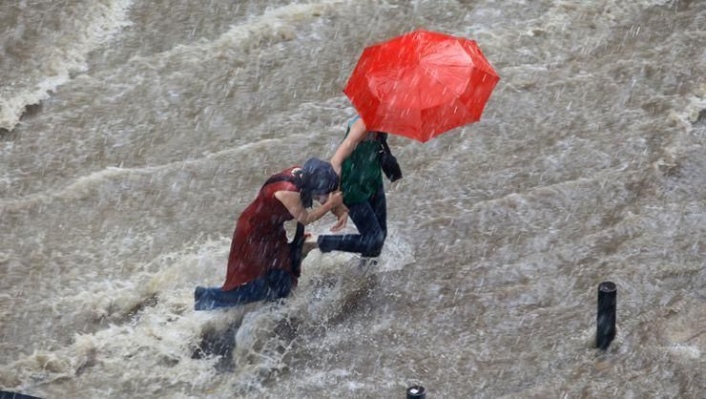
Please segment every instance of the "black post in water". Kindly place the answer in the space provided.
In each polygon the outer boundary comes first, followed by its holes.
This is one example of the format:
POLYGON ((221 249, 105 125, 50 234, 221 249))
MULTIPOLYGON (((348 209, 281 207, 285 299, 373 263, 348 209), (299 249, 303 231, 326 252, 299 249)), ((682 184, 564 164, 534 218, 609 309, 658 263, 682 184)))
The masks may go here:
POLYGON ((8 391, 0 391, 0 399, 41 399, 41 398, 24 394, 8 391))
POLYGON ((596 339, 596 347, 605 351, 616 336, 616 316, 617 294, 617 286, 612 282, 602 282, 598 288, 597 322, 596 339))
POLYGON ((426 399, 426 394, 425 389, 423 386, 417 385, 413 385, 407 389, 407 399, 426 399))

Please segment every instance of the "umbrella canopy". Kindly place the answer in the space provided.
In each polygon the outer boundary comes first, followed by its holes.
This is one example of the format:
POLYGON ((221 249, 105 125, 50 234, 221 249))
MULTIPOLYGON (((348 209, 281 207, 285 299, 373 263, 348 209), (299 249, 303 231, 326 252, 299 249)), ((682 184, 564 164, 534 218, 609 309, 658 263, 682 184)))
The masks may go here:
POLYGON ((368 130, 381 131, 408 137, 424 142, 451 129, 478 121, 499 77, 474 41, 431 31, 419 30, 365 48, 344 90, 365 123, 368 130))

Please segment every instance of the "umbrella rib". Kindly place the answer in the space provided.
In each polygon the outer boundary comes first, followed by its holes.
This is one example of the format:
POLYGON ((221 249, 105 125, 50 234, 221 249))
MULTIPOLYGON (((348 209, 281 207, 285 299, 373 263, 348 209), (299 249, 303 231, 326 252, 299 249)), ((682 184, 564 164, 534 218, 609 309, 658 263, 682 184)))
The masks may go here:
POLYGON ((418 93, 417 94, 417 98, 420 103, 418 108, 419 110, 417 115, 414 117, 419 119, 419 124, 417 124, 419 128, 419 132, 415 132, 415 134, 420 134, 424 131, 423 120, 422 116, 423 110, 421 106, 422 92, 421 85, 418 85, 417 89, 418 93))

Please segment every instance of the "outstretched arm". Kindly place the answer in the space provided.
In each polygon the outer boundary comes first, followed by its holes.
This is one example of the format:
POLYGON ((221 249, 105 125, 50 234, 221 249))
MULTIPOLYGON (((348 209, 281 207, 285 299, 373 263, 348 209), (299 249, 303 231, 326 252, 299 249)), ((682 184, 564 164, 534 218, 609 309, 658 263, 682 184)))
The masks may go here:
POLYGON ((325 203, 309 211, 302 204, 300 195, 298 192, 288 191, 277 191, 274 195, 287 209, 297 222, 307 225, 321 218, 328 212, 342 204, 342 194, 338 192, 331 193, 325 203))
POLYGON ((348 134, 344 140, 339 146, 330 161, 336 173, 340 176, 342 163, 347 159, 357 146, 367 135, 367 129, 362 118, 358 118, 351 126, 348 134))

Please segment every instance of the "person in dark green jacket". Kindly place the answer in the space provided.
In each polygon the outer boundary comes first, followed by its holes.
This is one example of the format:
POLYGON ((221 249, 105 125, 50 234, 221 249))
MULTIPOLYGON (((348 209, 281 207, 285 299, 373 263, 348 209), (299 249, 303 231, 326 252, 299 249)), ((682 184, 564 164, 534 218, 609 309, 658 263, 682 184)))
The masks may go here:
POLYGON ((341 178, 341 190, 343 194, 343 202, 349 211, 349 216, 353 221, 358 230, 358 234, 312 236, 305 245, 309 249, 315 245, 323 252, 338 251, 358 253, 367 258, 379 257, 387 235, 387 220, 386 202, 381 167, 379 159, 380 145, 377 135, 386 133, 368 131, 362 119, 357 116, 349 122, 345 138, 334 154, 330 161, 334 169, 341 178))

